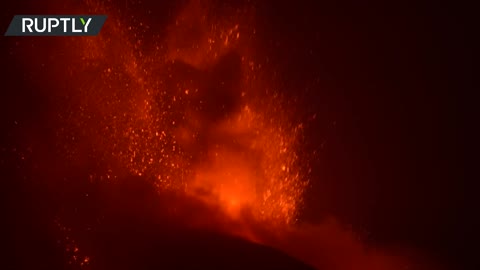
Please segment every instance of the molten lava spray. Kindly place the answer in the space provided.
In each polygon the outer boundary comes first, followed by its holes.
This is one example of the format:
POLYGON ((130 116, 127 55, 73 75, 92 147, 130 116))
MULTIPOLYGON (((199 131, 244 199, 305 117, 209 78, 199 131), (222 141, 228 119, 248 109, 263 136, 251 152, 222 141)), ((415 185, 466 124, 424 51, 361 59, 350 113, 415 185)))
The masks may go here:
MULTIPOLYGON (((80 86, 70 90, 75 102, 62 117, 67 128, 61 136, 68 140, 66 148, 68 156, 76 157, 78 151, 75 137, 86 138, 93 146, 94 156, 99 155, 120 167, 128 169, 128 173, 152 179, 159 189, 181 190, 222 206, 227 213, 236 216, 241 209, 248 209, 256 219, 271 223, 292 224, 295 220, 307 182, 304 177, 297 152, 297 144, 302 128, 302 124, 292 124, 288 118, 289 109, 285 107, 279 94, 261 83, 260 67, 248 53, 248 40, 255 37, 254 29, 242 23, 249 10, 239 10, 228 20, 207 17, 208 9, 194 1, 181 12, 164 37, 151 41, 152 50, 144 51, 141 30, 122 24, 115 15, 110 15, 109 22, 99 37, 87 40, 73 52, 72 59, 82 59, 82 65, 70 64, 67 73, 77 76, 80 86), (81 86, 80 81, 89 83, 81 86)), ((113 170, 106 178, 116 178, 118 173, 113 170)), ((97 9, 101 8, 96 4, 92 4, 97 9)))
MULTIPOLYGON (((332 221, 318 226, 299 225, 298 218, 304 192, 308 186, 308 159, 301 153, 302 123, 294 120, 295 103, 284 98, 279 90, 280 82, 273 78, 267 62, 258 60, 255 50, 256 36, 254 10, 250 7, 215 13, 215 6, 209 2, 191 1, 172 17, 167 27, 156 25, 134 16, 126 15, 122 7, 99 1, 87 1, 86 13, 108 14, 108 19, 99 36, 61 39, 57 53, 63 57, 51 68, 57 77, 65 77, 66 87, 54 94, 63 102, 59 106, 59 127, 56 131, 62 158, 74 167, 90 168, 89 181, 107 185, 131 175, 139 176, 153 183, 161 197, 166 192, 180 193, 200 200, 223 213, 222 219, 196 214, 188 217, 189 225, 216 229, 280 249, 321 269, 402 269, 406 264, 404 260, 369 250, 350 232, 332 221)), ((77 261, 86 266, 92 259, 86 255, 77 261)), ((62 231, 68 231, 59 219, 58 224, 62 231)), ((69 249, 83 249, 68 242, 69 249)), ((156 11, 145 10, 149 15, 156 11)))

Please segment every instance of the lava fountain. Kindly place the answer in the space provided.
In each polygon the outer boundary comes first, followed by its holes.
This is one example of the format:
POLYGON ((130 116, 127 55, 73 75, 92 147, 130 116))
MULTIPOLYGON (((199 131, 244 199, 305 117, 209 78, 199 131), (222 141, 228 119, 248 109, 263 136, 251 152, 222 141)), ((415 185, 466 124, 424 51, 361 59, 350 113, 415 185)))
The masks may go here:
MULTIPOLYGON (((240 209, 248 209, 256 219, 277 224, 290 224, 294 222, 307 181, 298 162, 297 145, 302 128, 301 124, 292 124, 280 94, 262 83, 261 67, 248 52, 248 39, 253 39, 255 34, 243 17, 249 15, 247 10, 239 10, 228 19, 212 19, 205 16, 209 10, 194 0, 181 12, 164 37, 147 41, 155 46, 151 51, 142 50, 142 39, 138 33, 112 15, 101 36, 86 40, 71 54, 72 59, 82 59, 82 66, 72 64, 67 72, 82 81, 96 73, 87 86, 75 87, 70 92, 78 98, 62 117, 69 128, 64 128, 63 138, 71 138, 70 134, 83 134, 105 158, 121 167, 127 168, 129 173, 151 179, 160 190, 175 189, 221 205, 229 215, 237 216, 240 209)), ((65 144, 69 156, 76 156, 75 144, 65 144)), ((100 4, 91 4, 95 10, 101 9, 100 4)))
MULTIPOLYGON (((359 269, 400 269, 404 264, 374 252, 370 252, 350 234, 336 225, 325 224, 319 227, 306 229, 297 223, 304 193, 308 185, 308 160, 301 150, 303 124, 293 118, 296 103, 282 96, 280 82, 273 79, 272 70, 265 61, 258 61, 255 49, 256 35, 254 10, 250 7, 230 10, 219 16, 210 2, 191 1, 175 15, 167 26, 152 25, 135 16, 125 15, 121 8, 110 3, 90 0, 81 8, 84 13, 108 14, 108 18, 99 36, 62 39, 56 47, 58 59, 52 67, 52 78, 63 77, 67 83, 66 87, 50 92, 59 99, 56 132, 60 159, 74 167, 88 170, 88 181, 101 185, 107 189, 122 179, 134 181, 140 177, 152 184, 159 197, 180 194, 185 198, 193 198, 221 212, 222 218, 214 218, 207 213, 187 214, 183 217, 190 226, 213 229, 278 248, 322 269, 352 269, 353 264, 359 269)), ((172 200, 167 208, 173 212, 186 203, 172 200)), ((67 236, 69 249, 83 249, 72 242, 72 237, 67 236)), ((69 232, 60 217, 56 222, 62 232, 69 232)), ((92 261, 87 255, 81 261, 82 266, 92 261)))

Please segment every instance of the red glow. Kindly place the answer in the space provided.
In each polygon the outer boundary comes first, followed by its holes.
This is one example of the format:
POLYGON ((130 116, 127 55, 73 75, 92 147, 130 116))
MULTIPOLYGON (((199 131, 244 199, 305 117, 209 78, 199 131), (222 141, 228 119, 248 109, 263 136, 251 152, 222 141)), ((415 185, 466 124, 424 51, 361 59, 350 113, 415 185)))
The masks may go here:
MULTIPOLYGON (((75 164, 81 164, 92 158, 108 165, 99 172, 91 172, 90 181, 114 182, 128 175, 142 176, 155 184, 159 192, 179 192, 202 201, 213 209, 220 209, 222 218, 198 215, 189 216, 189 225, 212 228, 280 249, 321 269, 403 269, 408 265, 404 258, 386 255, 370 249, 355 237, 353 233, 330 221, 316 226, 300 225, 297 219, 302 206, 304 193, 308 185, 308 161, 300 151, 299 145, 304 126, 291 118, 290 112, 295 110, 295 105, 285 100, 277 89, 280 82, 273 80, 268 66, 263 66, 254 55, 256 33, 253 12, 250 8, 217 17, 209 15, 209 6, 194 0, 184 8, 166 29, 166 36, 149 36, 140 20, 133 24, 116 14, 114 7, 105 5, 100 1, 89 1, 89 10, 109 16, 100 36, 65 39, 60 46, 67 56, 59 61, 56 76, 69 78, 68 93, 51 93, 67 98, 59 116, 62 127, 57 133, 65 159, 75 164)), ((93 259, 82 248, 68 242, 68 248, 74 247, 74 261, 87 266, 93 259)), ((62 231, 67 230, 58 222, 62 231)))

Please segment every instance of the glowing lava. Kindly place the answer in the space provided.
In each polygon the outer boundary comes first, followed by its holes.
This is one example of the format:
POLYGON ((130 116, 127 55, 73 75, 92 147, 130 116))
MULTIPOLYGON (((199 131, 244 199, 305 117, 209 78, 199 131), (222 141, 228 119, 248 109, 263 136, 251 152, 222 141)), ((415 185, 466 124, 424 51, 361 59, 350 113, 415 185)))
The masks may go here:
MULTIPOLYGON (((306 183, 299 166, 296 145, 301 129, 301 125, 293 125, 282 107, 281 98, 275 91, 268 93, 261 82, 258 67, 248 52, 249 48, 241 38, 253 39, 255 35, 245 18, 251 17, 246 9, 220 18, 209 18, 207 8, 194 1, 178 15, 174 23, 168 27, 168 35, 164 38, 145 41, 132 25, 124 25, 111 11, 96 3, 91 4, 92 8, 109 14, 109 22, 99 37, 88 39, 73 54, 71 59, 83 59, 83 66, 71 65, 69 72, 85 80, 93 70, 102 75, 93 77, 87 87, 75 87, 70 94, 79 98, 62 117, 69 128, 61 135, 63 140, 79 134, 93 145, 93 155, 119 167, 128 169, 129 173, 152 179, 159 189, 176 189, 220 204, 233 217, 238 217, 238 209, 247 209, 260 221, 288 224, 295 220, 306 183), (146 50, 141 46, 146 41, 156 44, 154 51, 146 50)), ((78 144, 66 141, 68 156, 76 156, 78 144)), ((112 167, 107 178, 118 178, 119 171, 112 167)))
MULTIPOLYGON (((163 31, 154 31, 143 22, 134 17, 121 16, 115 7, 95 1, 88 1, 88 12, 109 15, 100 36, 63 39, 59 50, 65 53, 60 66, 51 68, 67 78, 68 84, 58 95, 65 102, 60 105, 58 139, 62 151, 61 158, 73 166, 91 169, 90 181, 111 182, 131 176, 139 176, 153 183, 160 194, 179 192, 202 201, 225 214, 228 219, 221 224, 211 224, 219 221, 208 216, 196 215, 189 216, 191 225, 220 228, 226 232, 279 248, 318 266, 337 267, 328 269, 352 269, 352 263, 367 265, 367 269, 396 269, 390 261, 374 266, 379 260, 365 251, 363 246, 347 232, 335 226, 304 230, 294 227, 308 181, 308 167, 299 152, 303 126, 290 117, 294 106, 282 97, 269 71, 254 56, 255 31, 252 12, 249 8, 237 10, 219 16, 197 0, 189 3, 163 31)), ((86 255, 80 259, 86 265, 92 260, 86 255)))

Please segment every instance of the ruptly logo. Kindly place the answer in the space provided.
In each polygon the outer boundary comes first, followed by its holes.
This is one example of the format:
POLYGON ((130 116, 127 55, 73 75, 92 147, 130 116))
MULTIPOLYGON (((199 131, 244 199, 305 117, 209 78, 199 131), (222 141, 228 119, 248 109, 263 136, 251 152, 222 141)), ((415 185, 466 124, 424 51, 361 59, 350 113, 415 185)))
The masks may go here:
POLYGON ((15 15, 12 20, 4 36, 94 36, 98 35, 107 18, 107 15, 15 15))

